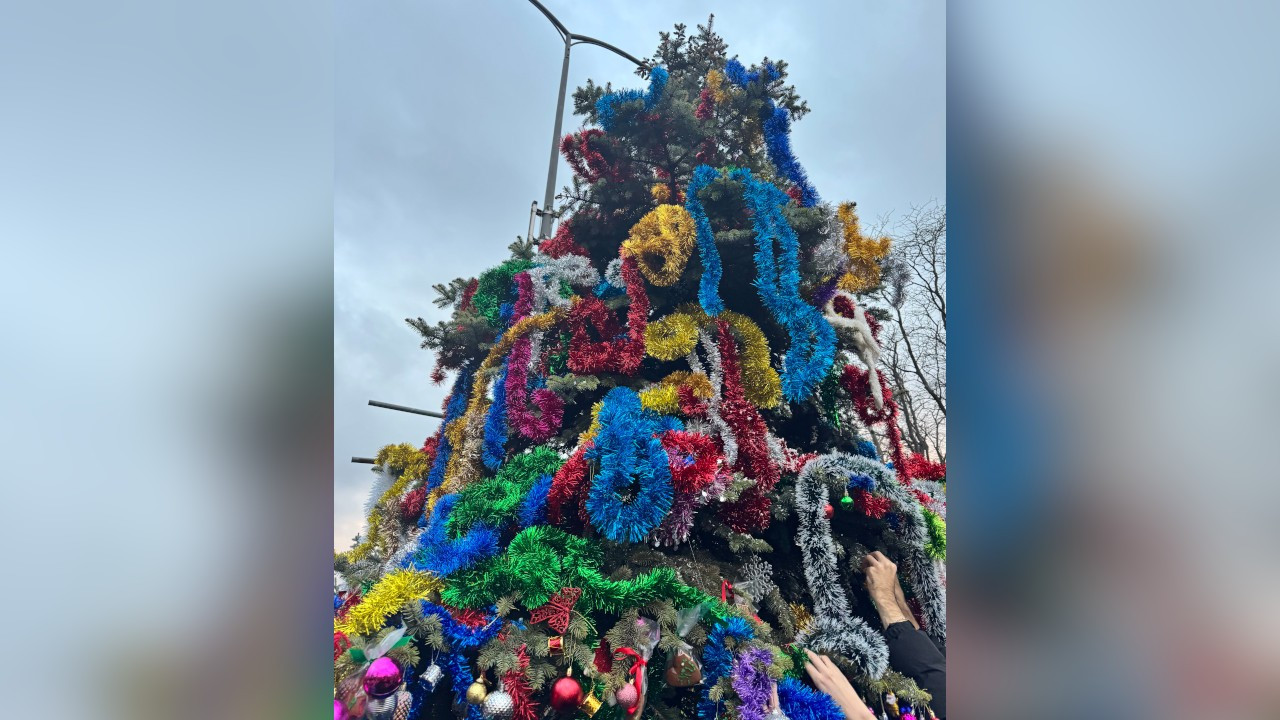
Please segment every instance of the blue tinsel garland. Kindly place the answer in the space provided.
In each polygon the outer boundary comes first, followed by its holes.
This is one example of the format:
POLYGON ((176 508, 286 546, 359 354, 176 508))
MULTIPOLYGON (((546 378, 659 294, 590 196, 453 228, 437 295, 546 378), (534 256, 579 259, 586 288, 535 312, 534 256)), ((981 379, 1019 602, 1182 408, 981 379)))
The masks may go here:
POLYGON ((833 699, 825 693, 808 687, 795 678, 785 676, 778 684, 779 706, 790 720, 844 720, 845 715, 833 699))
POLYGON ((724 707, 722 703, 710 700, 708 694, 711 688, 722 678, 728 676, 732 670, 733 652, 727 648, 727 639, 732 638, 741 643, 754 639, 754 632, 746 621, 736 616, 730 616, 723 621, 716 624, 709 634, 702 653, 703 675, 701 697, 697 705, 698 716, 704 720, 712 720, 723 713, 724 707))
POLYGON ((505 395, 505 383, 508 364, 504 362, 501 370, 494 380, 493 401, 487 413, 484 429, 483 452, 483 461, 489 469, 495 471, 499 469, 505 460, 508 436, 507 407, 505 395))
POLYGON ((553 480, 553 476, 548 474, 542 476, 535 481, 520 508, 519 515, 521 529, 536 525, 546 523, 547 496, 553 480))
MULTIPOLYGON (((440 428, 446 428, 465 413, 474 374, 474 364, 468 361, 462 368, 453 386, 440 428)), ((452 452, 452 447, 447 435, 441 431, 436 456, 427 478, 426 487, 429 492, 443 484, 445 471, 452 452)), ((428 519, 425 515, 419 519, 419 526, 425 527, 428 519)))
POLYGON ((686 209, 694 220, 699 254, 703 270, 699 287, 699 302, 705 312, 711 316, 718 316, 725 308, 718 291, 722 275, 721 259, 715 242, 714 233, 702 203, 698 196, 698 192, 719 177, 719 173, 708 165, 700 165, 695 170, 686 191, 686 209))
MULTIPOLYGON (((766 112, 763 118, 763 130, 768 154, 779 175, 787 178, 799 188, 801 193, 800 206, 811 207, 819 203, 820 199, 803 168, 795 157, 790 142, 790 117, 787 110, 776 105, 772 98, 766 98, 766 112)), ((762 71, 747 71, 737 59, 731 59, 726 64, 724 72, 729 81, 740 88, 759 81, 770 82, 778 76, 778 71, 772 63, 767 63, 762 71)))
POLYGON ((641 100, 646 111, 652 110, 661 99, 668 79, 668 72, 660 66, 652 69, 650 73, 650 85, 648 90, 643 92, 635 89, 617 91, 603 95, 596 103, 597 118, 600 125, 606 132, 611 132, 615 125, 615 112, 618 105, 631 101, 641 100))
POLYGON ((450 514, 460 497, 457 493, 441 497, 434 507, 429 524, 419 540, 419 549, 405 561, 416 569, 428 571, 444 577, 468 568, 487 558, 495 556, 500 552, 499 544, 500 536, 499 530, 488 525, 477 523, 461 537, 454 539, 449 538, 446 525, 450 514))
POLYGON ((874 460, 879 461, 880 459, 878 451, 874 443, 867 440, 859 440, 856 442, 855 454, 874 460))
POLYGON ((801 401, 810 396, 830 370, 835 357, 836 337, 834 330, 819 310, 806 302, 800 295, 799 241, 780 208, 788 202, 787 196, 773 184, 755 179, 747 169, 736 169, 729 175, 744 184, 744 197, 751 211, 756 240, 755 260, 757 268, 756 287, 762 302, 788 331, 790 345, 784 358, 782 380, 784 395, 789 402, 801 401))
POLYGON ((662 521, 671 508, 673 499, 668 455, 656 435, 666 430, 683 428, 677 419, 657 415, 642 408, 638 394, 632 388, 618 387, 606 394, 599 416, 600 428, 593 446, 586 454, 587 459, 600 461, 600 469, 594 480, 585 506, 593 525, 606 537, 617 542, 639 542, 662 521), (636 496, 629 502, 623 502, 619 494, 636 485, 636 496))

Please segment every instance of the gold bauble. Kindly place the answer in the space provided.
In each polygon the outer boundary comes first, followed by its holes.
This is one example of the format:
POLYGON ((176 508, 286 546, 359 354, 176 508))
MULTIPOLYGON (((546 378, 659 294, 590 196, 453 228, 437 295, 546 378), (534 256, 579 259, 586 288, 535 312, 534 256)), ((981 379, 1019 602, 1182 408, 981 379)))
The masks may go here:
POLYGON ((602 701, 596 697, 593 691, 586 696, 580 706, 581 711, 591 718, 598 712, 602 705, 602 701))
POLYGON ((478 705, 482 704, 487 696, 487 688, 481 681, 477 680, 471 684, 466 693, 466 699, 469 704, 474 705, 478 705))

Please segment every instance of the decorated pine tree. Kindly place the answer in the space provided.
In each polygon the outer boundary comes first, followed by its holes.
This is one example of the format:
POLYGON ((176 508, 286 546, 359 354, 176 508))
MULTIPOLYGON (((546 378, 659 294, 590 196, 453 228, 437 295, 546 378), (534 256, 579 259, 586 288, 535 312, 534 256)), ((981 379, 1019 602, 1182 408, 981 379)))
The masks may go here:
POLYGON ((441 427, 423 446, 393 445, 379 452, 364 537, 336 559, 334 644, 336 707, 351 716, 428 718, 642 717, 836 718, 840 709, 805 680, 803 647, 830 655, 867 695, 893 691, 900 702, 925 703, 928 695, 888 667, 886 645, 856 569, 868 550, 880 550, 898 562, 905 592, 922 627, 940 644, 945 642, 945 602, 940 578, 945 546, 943 470, 903 453, 892 392, 876 368, 878 323, 866 295, 877 287, 889 240, 864 236, 852 203, 825 205, 790 148, 790 125, 809 111, 787 80, 786 63, 766 59, 749 67, 731 56, 709 24, 665 34, 634 90, 588 84, 573 95, 584 128, 564 138, 560 148, 575 172, 554 237, 516 242, 509 258, 475 277, 438 286, 440 306, 453 309, 448 322, 410 321, 434 356, 436 378, 454 376, 441 427))

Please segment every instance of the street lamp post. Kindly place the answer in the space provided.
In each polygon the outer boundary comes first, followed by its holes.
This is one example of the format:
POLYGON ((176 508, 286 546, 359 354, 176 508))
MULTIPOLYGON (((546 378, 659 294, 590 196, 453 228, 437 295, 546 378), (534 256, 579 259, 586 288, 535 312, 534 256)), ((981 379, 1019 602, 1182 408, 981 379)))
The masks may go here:
POLYGON ((565 26, 538 0, 529 0, 533 5, 543 13, 556 29, 564 41, 564 52, 552 139, 547 180, 542 209, 536 212, 542 219, 538 239, 544 239, 550 236, 551 225, 556 216, 553 207, 558 160, 568 76, 570 53, 573 45, 581 43, 596 45, 605 48, 643 68, 648 67, 645 63, 613 45, 591 37, 569 32, 565 26))

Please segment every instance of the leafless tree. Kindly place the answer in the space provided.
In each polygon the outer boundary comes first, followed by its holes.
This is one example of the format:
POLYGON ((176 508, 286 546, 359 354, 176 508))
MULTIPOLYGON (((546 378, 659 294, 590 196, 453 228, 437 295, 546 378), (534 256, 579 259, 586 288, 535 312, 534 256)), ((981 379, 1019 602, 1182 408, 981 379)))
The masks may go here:
POLYGON ((894 239, 891 254, 883 266, 883 286, 872 296, 884 303, 888 321, 881 326, 880 341, 883 348, 882 359, 901 410, 904 440, 910 450, 943 462, 946 455, 946 206, 932 203, 914 208, 894 223, 882 223, 894 239))

